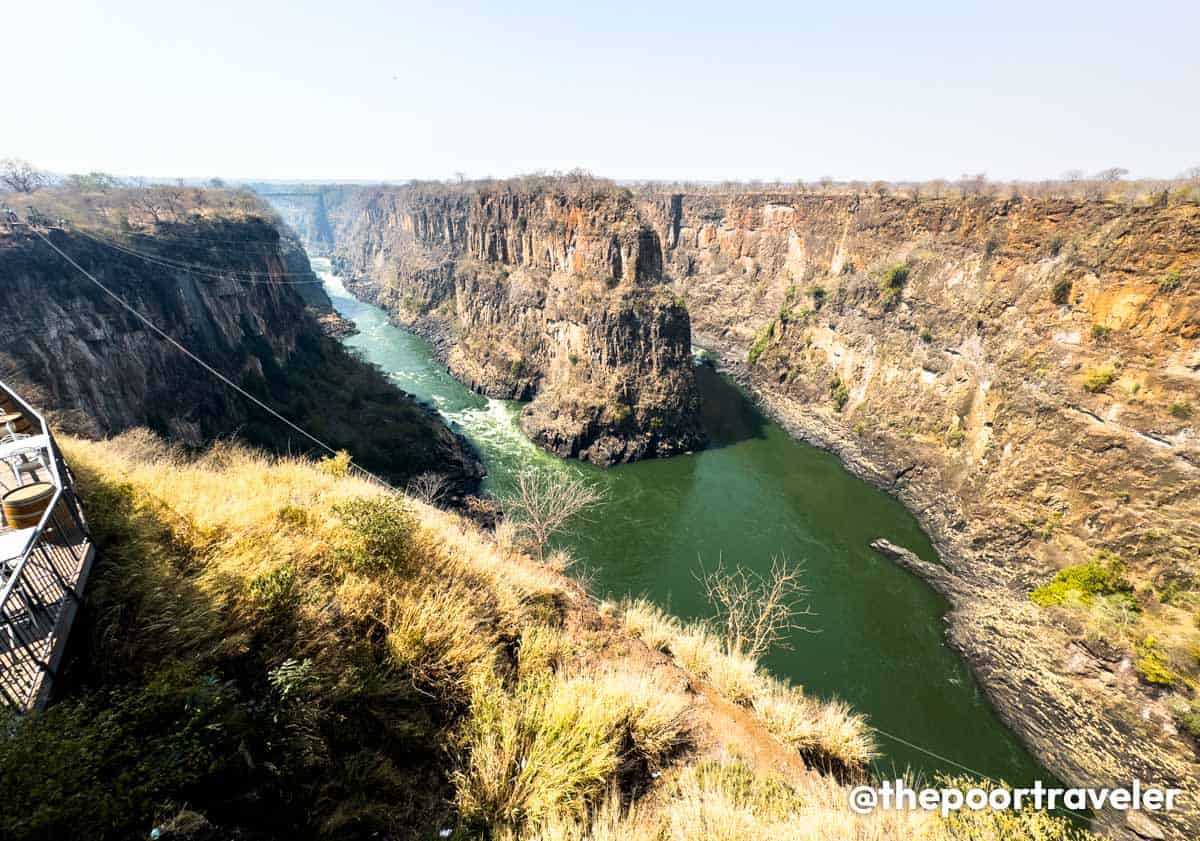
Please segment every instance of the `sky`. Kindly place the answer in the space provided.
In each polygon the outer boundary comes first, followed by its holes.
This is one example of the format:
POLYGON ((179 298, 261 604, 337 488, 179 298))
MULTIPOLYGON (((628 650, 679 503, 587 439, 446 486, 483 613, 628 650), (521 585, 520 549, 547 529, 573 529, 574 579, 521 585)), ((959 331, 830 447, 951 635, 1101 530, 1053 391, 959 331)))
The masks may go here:
POLYGON ((0 108, 0 157, 20 157, 59 173, 100 170, 122 175, 320 180, 390 180, 498 176, 577 168, 618 179, 699 180, 922 180, 984 171, 993 180, 1035 180, 1120 166, 1141 177, 1170 177, 1200 162, 1200 2, 931 1, 715 2, 420 2, 225 0, 185 3, 156 0, 15 0, 3 11, 5 92, 0 108))

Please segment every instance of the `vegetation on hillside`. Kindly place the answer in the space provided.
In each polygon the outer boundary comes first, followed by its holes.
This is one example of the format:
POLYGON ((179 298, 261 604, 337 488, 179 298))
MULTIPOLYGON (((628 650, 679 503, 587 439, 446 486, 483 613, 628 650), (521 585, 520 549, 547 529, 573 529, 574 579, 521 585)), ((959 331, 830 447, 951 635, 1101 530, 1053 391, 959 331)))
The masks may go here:
POLYGON ((687 625, 644 602, 597 606, 558 571, 563 559, 532 560, 528 532, 510 532, 502 545, 462 518, 347 476, 345 460, 276 459, 227 443, 195 458, 137 430, 106 442, 63 439, 95 536, 98 560, 58 702, 47 712, 9 723, 0 742, 0 836, 19 840, 68 837, 121 838, 292 838, 696 839, 791 838, 801 839, 968 838, 1076 838, 1067 826, 1037 813, 960 815, 949 823, 924 812, 855 816, 847 807, 843 777, 860 775, 875 747, 861 717, 774 680, 712 625, 687 625), (799 758, 836 774, 804 773, 799 758))

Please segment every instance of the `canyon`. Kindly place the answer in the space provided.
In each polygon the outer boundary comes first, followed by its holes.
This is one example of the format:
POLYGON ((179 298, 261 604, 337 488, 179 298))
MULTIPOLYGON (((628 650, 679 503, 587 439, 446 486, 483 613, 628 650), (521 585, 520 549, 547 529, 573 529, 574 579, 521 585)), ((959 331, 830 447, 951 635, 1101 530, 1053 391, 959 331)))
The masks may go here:
MULTIPOLYGON (((425 471, 444 474, 458 493, 474 492, 482 470, 467 446, 445 426, 432 409, 408 398, 376 370, 346 352, 331 335, 344 331, 296 239, 280 235, 269 208, 254 203, 234 211, 223 205, 220 194, 202 194, 199 208, 121 230, 53 225, 42 230, 47 239, 162 331, 329 446, 352 450, 362 466, 400 484, 425 471)), ((24 225, 0 223, 0 275, 4 280, 8 317, 0 327, 0 354, 8 377, 37 386, 46 406, 72 427, 91 436, 108 436, 143 425, 191 449, 234 435, 277 452, 322 454, 314 444, 212 376, 101 290, 24 225)), ((101 198, 113 214, 137 215, 127 196, 112 193, 101 198)))
MULTIPOLYGON (((1200 377, 1200 213, 1194 203, 1170 198, 1138 203, 974 195, 910 196, 759 189, 679 190, 658 186, 585 188, 566 182, 336 189, 322 198, 333 256, 359 294, 433 337, 456 375, 487 394, 534 399, 522 421, 532 438, 553 451, 608 463, 684 447, 689 390, 682 333, 665 327, 680 323, 791 432, 836 452, 850 469, 901 498, 934 540, 942 565, 895 557, 947 596, 950 641, 963 652, 1001 716, 1057 775, 1075 784, 1118 785, 1135 778, 1187 788, 1197 782, 1196 745, 1184 722, 1196 672, 1194 611, 1200 531, 1200 451, 1194 421, 1200 377), (1133 595, 1125 614, 1106 601, 1038 607, 1028 595, 1055 571, 1117 556, 1133 595), (622 341, 669 347, 640 369, 613 353, 597 352, 614 326, 614 307, 638 313, 622 341), (633 378, 635 392, 616 392, 617 371, 633 378), (653 441, 655 417, 676 441, 653 441)), ((1194 803, 1156 818, 1161 828, 1105 812, 1099 822, 1116 836, 1154 838, 1193 834, 1198 824, 1194 803)), ((296 201, 284 216, 304 218, 316 205, 296 201)))
POLYGON ((605 465, 690 451, 704 444, 691 365, 691 334, 687 309, 664 280, 660 238, 640 218, 627 194, 602 182, 581 181, 564 190, 553 180, 516 189, 386 188, 320 194, 314 213, 328 209, 329 221, 296 219, 299 229, 333 231, 332 259, 354 293, 387 309, 397 320, 434 339, 456 377, 489 397, 528 400, 521 423, 530 438, 555 454, 605 465))

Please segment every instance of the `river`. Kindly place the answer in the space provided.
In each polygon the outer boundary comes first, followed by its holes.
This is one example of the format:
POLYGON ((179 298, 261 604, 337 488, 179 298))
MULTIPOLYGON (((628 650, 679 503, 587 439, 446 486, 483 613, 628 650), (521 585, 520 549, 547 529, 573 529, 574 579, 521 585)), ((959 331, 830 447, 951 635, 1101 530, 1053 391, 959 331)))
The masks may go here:
POLYGON ((1050 779, 997 717, 960 656, 946 644, 943 631, 945 603, 929 586, 868 548, 869 541, 882 536, 936 562, 934 549, 912 516, 896 500, 848 473, 833 455, 793 439, 763 415, 736 385, 709 367, 697 367, 711 447, 693 454, 605 469, 548 455, 527 440, 518 427, 519 404, 486 398, 471 392, 448 373, 423 339, 391 324, 385 312, 353 297, 330 271, 329 260, 312 258, 337 311, 359 328, 344 343, 389 374, 399 387, 432 404, 477 447, 488 470, 485 490, 502 494, 516 471, 533 468, 581 474, 605 487, 609 500, 569 541, 597 595, 645 595, 684 619, 711 615, 695 576, 701 562, 711 567, 719 558, 760 571, 769 569, 774 555, 803 565, 813 615, 804 619, 810 631, 796 633, 790 649, 771 652, 764 665, 818 696, 844 698, 881 730, 878 772, 963 773, 960 765, 1016 785, 1050 779), (896 740, 895 736, 935 754, 938 759, 896 740))

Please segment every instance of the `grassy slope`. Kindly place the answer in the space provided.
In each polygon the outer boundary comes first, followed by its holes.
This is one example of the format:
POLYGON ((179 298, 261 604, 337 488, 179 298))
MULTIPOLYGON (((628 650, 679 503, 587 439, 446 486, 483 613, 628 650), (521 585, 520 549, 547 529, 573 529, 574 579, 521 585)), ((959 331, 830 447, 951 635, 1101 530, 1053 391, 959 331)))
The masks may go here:
POLYGON ((459 516, 393 497, 339 472, 338 464, 275 459, 228 444, 189 460, 143 431, 101 443, 67 438, 62 447, 78 478, 100 555, 83 624, 77 625, 63 699, 48 712, 17 723, 0 743, 0 836, 7 838, 141 838, 158 825, 166 838, 434 837, 445 827, 456 836, 527 839, 983 838, 1064 838, 1064 828, 1041 816, 973 816, 959 828, 925 815, 852 816, 842 780, 856 775, 873 747, 861 720, 841 707, 821 704, 775 681, 699 627, 686 627, 646 603, 597 605, 553 564, 538 564, 518 548, 499 544, 459 516))

